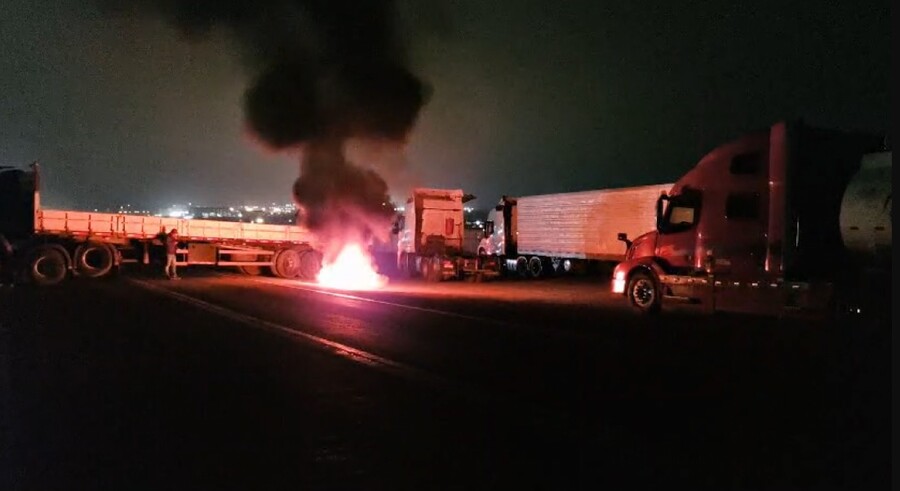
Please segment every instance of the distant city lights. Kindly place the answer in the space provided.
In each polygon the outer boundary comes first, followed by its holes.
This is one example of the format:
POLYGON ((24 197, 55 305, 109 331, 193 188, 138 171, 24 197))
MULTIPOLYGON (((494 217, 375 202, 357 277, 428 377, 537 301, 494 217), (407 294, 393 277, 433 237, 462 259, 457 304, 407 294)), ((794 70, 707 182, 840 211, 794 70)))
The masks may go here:
MULTIPOLYGON (((114 213, 132 215, 161 217, 188 220, 194 219, 227 221, 263 224, 296 224, 299 208, 295 203, 272 203, 263 205, 246 203, 215 206, 205 206, 195 205, 192 201, 172 204, 156 211, 145 209, 140 209, 129 203, 108 209, 94 208, 95 213, 114 213)), ((469 206, 463 206, 464 218, 464 226, 469 229, 485 229, 486 212, 469 206)), ((393 210, 400 215, 406 212, 406 206, 393 206, 393 210)))
POLYGON ((154 211, 147 209, 139 209, 128 203, 107 209, 93 208, 94 213, 113 213, 126 215, 149 216, 183 219, 201 219, 260 223, 295 224, 298 208, 292 203, 283 204, 273 203, 266 205, 249 204, 217 206, 195 206, 192 201, 185 204, 172 204, 167 207, 154 211))

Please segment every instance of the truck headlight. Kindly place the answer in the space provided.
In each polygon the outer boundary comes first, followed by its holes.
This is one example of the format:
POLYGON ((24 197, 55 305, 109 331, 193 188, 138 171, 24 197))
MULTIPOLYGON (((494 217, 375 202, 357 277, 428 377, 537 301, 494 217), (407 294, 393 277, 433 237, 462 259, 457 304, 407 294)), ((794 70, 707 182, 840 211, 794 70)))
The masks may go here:
POLYGON ((615 274, 612 287, 613 293, 619 294, 624 293, 625 289, 625 276, 626 276, 624 271, 620 271, 615 274))

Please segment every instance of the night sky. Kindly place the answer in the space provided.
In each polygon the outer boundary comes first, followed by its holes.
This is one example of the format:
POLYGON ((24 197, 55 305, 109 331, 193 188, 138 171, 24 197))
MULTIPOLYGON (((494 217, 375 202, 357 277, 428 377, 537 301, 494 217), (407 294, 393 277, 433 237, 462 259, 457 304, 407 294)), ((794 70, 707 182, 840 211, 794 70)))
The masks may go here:
MULTIPOLYGON (((711 148, 745 131, 763 128, 779 119, 800 117, 820 125, 885 132, 889 130, 890 2, 756 1, 727 6, 725 2, 591 1, 466 1, 443 2, 399 2, 409 36, 412 70, 432 87, 431 99, 423 108, 407 149, 409 171, 423 187, 461 187, 479 196, 478 205, 490 206, 501 196, 647 184, 675 180, 711 148)), ((224 31, 213 31, 203 41, 190 43, 160 17, 107 15, 92 1, 2 0, 0 12, 0 165, 24 165, 39 159, 45 172, 44 205, 83 208, 131 203, 151 208, 189 200, 196 204, 289 201, 298 170, 298 157, 263 150, 244 131, 241 99, 249 79, 237 48, 224 31)))

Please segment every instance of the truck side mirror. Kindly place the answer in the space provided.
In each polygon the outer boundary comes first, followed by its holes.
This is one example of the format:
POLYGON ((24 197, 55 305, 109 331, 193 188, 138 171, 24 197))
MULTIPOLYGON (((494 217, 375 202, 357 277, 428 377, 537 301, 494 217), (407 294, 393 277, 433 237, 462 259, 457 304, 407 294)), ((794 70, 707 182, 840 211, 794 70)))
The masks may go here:
POLYGON ((391 233, 395 235, 400 233, 399 232, 401 231, 402 227, 403 216, 401 214, 394 222, 391 229, 391 233))
POLYGON ((626 248, 630 248, 633 242, 629 240, 627 236, 627 233, 618 233, 617 238, 617 240, 624 242, 626 246, 626 248))
POLYGON ((664 228, 664 224, 663 221, 664 217, 663 202, 670 199, 666 193, 662 193, 657 200, 656 205, 656 216, 657 230, 662 232, 664 228))
POLYGON ((502 211, 503 211, 504 207, 502 204, 500 205, 495 206, 494 210, 499 212, 502 211))

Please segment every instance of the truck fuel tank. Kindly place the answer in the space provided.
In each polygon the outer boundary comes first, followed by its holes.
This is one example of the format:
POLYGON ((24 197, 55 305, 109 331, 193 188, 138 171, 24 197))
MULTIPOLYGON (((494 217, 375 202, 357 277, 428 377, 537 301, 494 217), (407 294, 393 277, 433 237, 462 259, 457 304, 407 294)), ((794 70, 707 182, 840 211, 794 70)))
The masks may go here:
POLYGON ((839 221, 842 238, 845 246, 854 258, 872 264, 889 265, 891 261, 892 239, 892 151, 864 155, 860 169, 847 186, 842 201, 839 221))

